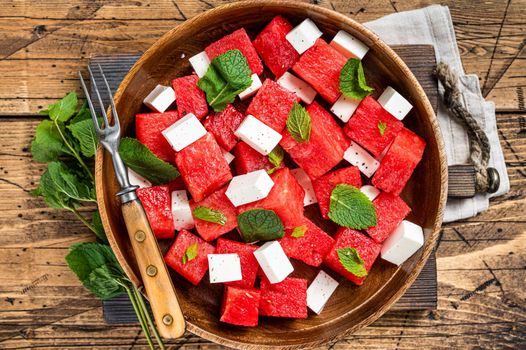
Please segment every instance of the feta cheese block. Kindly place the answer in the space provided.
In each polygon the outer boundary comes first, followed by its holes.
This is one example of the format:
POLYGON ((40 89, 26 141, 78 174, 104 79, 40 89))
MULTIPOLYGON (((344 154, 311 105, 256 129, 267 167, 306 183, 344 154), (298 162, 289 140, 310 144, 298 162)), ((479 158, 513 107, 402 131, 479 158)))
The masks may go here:
POLYGON ((364 149, 355 142, 351 141, 349 148, 344 152, 343 158, 353 165, 358 167, 361 172, 368 177, 370 177, 375 173, 378 168, 380 164, 377 160, 364 149))
POLYGON ((282 135, 252 115, 247 115, 234 134, 261 154, 263 155, 267 155, 272 151, 282 138, 282 135))
POLYGON ((179 152, 180 151, 202 137, 206 135, 207 131, 196 116, 191 113, 189 113, 166 129, 162 131, 162 134, 175 151, 179 152))
POLYGON ((235 156, 231 153, 227 151, 223 150, 223 155, 228 164, 229 164, 234 160, 235 156))
POLYGON ((360 103, 360 101, 347 97, 342 94, 338 99, 332 106, 330 110, 335 115, 339 118, 342 122, 347 123, 357 108, 360 103))
POLYGON ((322 270, 320 270, 316 277, 309 286, 307 290, 307 306, 313 311, 317 314, 320 314, 324 307, 327 302, 338 286, 340 284, 335 280, 332 277, 322 270))
POLYGON ((291 169, 291 172, 297 181, 303 189, 305 193, 303 203, 305 207, 311 204, 317 203, 317 199, 315 193, 311 179, 309 177, 302 168, 291 169))
POLYGON ((179 231, 183 229, 189 230, 194 227, 194 221, 186 190, 177 190, 172 192, 171 197, 171 207, 174 225, 175 230, 179 231))
POLYGON ((383 92, 378 99, 379 104, 392 115, 399 120, 403 120, 407 114, 411 111, 412 105, 401 95, 394 89, 389 85, 383 92))
POLYGON ((381 258, 396 265, 401 265, 423 246, 424 240, 423 231, 421 227, 409 221, 403 220, 395 230, 384 242, 381 251, 381 258))
POLYGON ((238 95, 241 100, 244 100, 248 98, 253 96, 261 87, 262 83, 258 75, 254 73, 254 74, 251 75, 252 80, 252 84, 238 95))
POLYGON ((278 283, 284 280, 294 269, 287 256, 278 241, 271 241, 264 244, 253 253, 264 273, 272 285, 273 284, 278 283))
POLYGON ((238 281, 242 279, 241 267, 240 258, 238 254, 207 254, 209 269, 210 283, 222 283, 227 282, 238 281))
POLYGON ((277 81, 278 84, 284 88, 296 94, 304 103, 308 104, 312 103, 317 93, 312 87, 301 79, 286 71, 277 81))
POLYGON ((208 56, 205 51, 203 51, 189 58, 189 61, 194 70, 199 78, 203 77, 206 73, 211 62, 208 56))
POLYGON ((361 60, 365 55, 369 49, 364 43, 348 33, 346 31, 340 30, 329 44, 341 53, 348 58, 357 58, 361 60))
POLYGON ((170 87, 161 85, 157 85, 146 97, 143 101, 144 104, 151 109, 159 113, 163 113, 172 105, 176 98, 174 90, 170 87))
POLYGON ((376 187, 369 185, 365 185, 360 188, 360 191, 367 196, 370 201, 373 201, 380 193, 380 189, 379 191, 376 187))
POLYGON ((254 202, 267 197, 274 185, 274 182, 265 170, 263 169, 255 171, 249 173, 233 177, 226 191, 226 195, 235 207, 254 202))
POLYGON ((152 183, 131 169, 127 168, 128 177, 130 184, 135 186, 139 186, 139 188, 145 188, 152 187, 152 183))
POLYGON ((317 39, 321 37, 323 33, 321 32, 313 21, 309 19, 306 19, 290 31, 286 36, 287 41, 290 43, 299 54, 303 53, 312 46, 313 46, 317 39))

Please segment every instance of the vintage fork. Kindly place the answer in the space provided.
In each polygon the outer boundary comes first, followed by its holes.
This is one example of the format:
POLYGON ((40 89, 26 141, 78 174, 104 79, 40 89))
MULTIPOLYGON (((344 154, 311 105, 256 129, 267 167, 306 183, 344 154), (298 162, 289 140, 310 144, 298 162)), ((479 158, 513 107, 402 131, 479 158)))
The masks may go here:
POLYGON ((80 81, 86 97, 99 141, 111 155, 116 176, 121 188, 117 195, 120 199, 123 216, 145 289, 150 302, 151 308, 158 330, 162 337, 170 339, 181 337, 185 331, 185 321, 171 280, 156 239, 152 231, 144 209, 136 194, 137 186, 132 186, 129 181, 126 169, 118 151, 120 142, 120 126, 119 119, 109 85, 100 65, 99 69, 105 84, 111 107, 114 124, 110 126, 103 102, 92 72, 88 66, 91 84, 99 102, 104 122, 102 128, 100 127, 95 110, 81 72, 79 72, 80 81))

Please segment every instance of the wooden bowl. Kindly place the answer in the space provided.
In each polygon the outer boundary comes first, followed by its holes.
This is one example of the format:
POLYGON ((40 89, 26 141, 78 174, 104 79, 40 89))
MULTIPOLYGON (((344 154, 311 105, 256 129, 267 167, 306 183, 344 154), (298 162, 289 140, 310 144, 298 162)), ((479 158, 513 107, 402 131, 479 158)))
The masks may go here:
MULTIPOLYGON (((267 347, 302 348, 323 344, 330 340, 344 336, 373 322, 394 304, 414 281, 433 249, 441 223, 447 188, 447 166, 438 124, 430 104, 423 90, 402 60, 374 34, 356 22, 339 13, 310 4, 292 2, 259 0, 230 4, 210 10, 189 20, 165 34, 143 55, 126 76, 116 93, 115 99, 124 135, 134 133, 134 115, 143 109, 142 100, 157 84, 170 85, 171 79, 192 72, 187 58, 201 51, 208 44, 241 27, 245 27, 252 38, 274 16, 280 14, 295 24, 306 18, 314 20, 328 40, 341 28, 363 41, 371 49, 364 60, 368 80, 380 91, 390 84, 412 102, 414 109, 405 121, 406 126, 424 138, 428 143, 423 158, 402 195, 412 209, 410 220, 425 228, 425 246, 399 268, 379 258, 362 287, 358 287, 339 278, 341 283, 320 316, 310 314, 308 319, 298 320, 261 317, 259 327, 249 328, 229 326, 218 321, 222 287, 217 285, 209 285, 206 276, 198 287, 194 287, 174 272, 172 276, 190 331, 209 340, 232 347, 251 349, 267 347)), ((101 217, 111 245, 120 263, 131 280, 137 284, 141 283, 116 196, 118 187, 114 174, 110 156, 99 147, 96 164, 96 186, 101 217)), ((297 269, 293 275, 312 279, 317 270, 295 262, 297 269)))

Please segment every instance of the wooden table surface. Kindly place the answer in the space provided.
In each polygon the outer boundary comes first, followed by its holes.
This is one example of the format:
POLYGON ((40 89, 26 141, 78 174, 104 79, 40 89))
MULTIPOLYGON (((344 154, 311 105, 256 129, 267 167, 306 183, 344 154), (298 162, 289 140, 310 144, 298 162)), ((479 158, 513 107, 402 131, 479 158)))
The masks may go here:
MULTIPOLYGON (((85 69, 87 58, 95 54, 143 52, 165 32, 189 18, 228 1, 204 0, 129 0, 119 1, 83 0, 51 0, 47 1, 1 0, 0 5, 0 190, 0 348, 48 348, 52 349, 85 348, 123 349, 144 348, 145 344, 137 326, 108 326, 103 322, 101 303, 86 291, 67 267, 64 260, 69 244, 93 239, 91 234, 71 214, 46 208, 44 202, 29 195, 43 170, 41 165, 31 161, 28 148, 39 120, 38 111, 71 90, 80 91, 76 71, 85 69)), ((465 71, 479 75, 484 95, 496 103, 498 127, 511 181, 511 190, 508 195, 491 201, 491 209, 475 218, 444 225, 437 247, 439 294, 439 310, 423 312, 389 312, 369 327, 331 346, 335 349, 448 348, 526 348, 526 120, 524 96, 526 92, 526 0, 495 1, 451 1, 442 2, 450 7, 465 71)), ((434 1, 356 0, 315 1, 362 22, 388 14, 429 5, 434 1)), ((220 347, 189 334, 184 339, 172 343, 174 348, 193 349, 197 348, 216 349, 220 347)))

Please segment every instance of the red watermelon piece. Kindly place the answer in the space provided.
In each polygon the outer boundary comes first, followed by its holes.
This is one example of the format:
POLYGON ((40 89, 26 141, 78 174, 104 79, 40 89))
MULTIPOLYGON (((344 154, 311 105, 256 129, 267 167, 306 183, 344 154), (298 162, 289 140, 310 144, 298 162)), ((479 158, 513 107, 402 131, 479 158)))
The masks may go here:
POLYGON ((246 326, 253 327, 258 325, 258 309, 260 298, 260 291, 253 288, 246 289, 232 286, 227 286, 224 291, 220 321, 231 324, 241 326, 246 326))
POLYGON ((287 229, 285 232, 285 236, 279 241, 282 247, 287 256, 302 261, 307 264, 313 266, 320 266, 323 260, 333 245, 334 241, 330 236, 308 219, 304 218, 303 224, 297 226, 306 226, 306 230, 303 237, 292 237, 291 234, 294 229, 287 229))
POLYGON ((188 190, 196 202, 200 201, 210 194, 221 187, 232 178, 230 168, 223 155, 223 152, 211 134, 209 133, 199 139, 176 154, 176 164, 179 170, 188 190))
POLYGON ((394 117, 388 112, 371 96, 366 96, 360 103, 349 122, 344 126, 344 131, 348 137, 359 144, 370 152, 376 157, 380 156, 383 150, 388 146, 403 127, 403 123, 394 117), (379 125, 385 124, 384 134, 381 134, 379 125))
POLYGON ((169 188, 170 192, 170 193, 177 190, 182 190, 186 189, 184 182, 181 176, 178 176, 177 178, 171 181, 167 184, 169 188))
POLYGON ((223 225, 216 223, 201 220, 194 217, 195 227, 200 236, 206 241, 210 241, 236 228, 237 226, 237 212, 235 207, 231 203, 225 195, 226 187, 225 187, 213 193, 201 201, 200 202, 190 201, 190 206, 193 212, 194 209, 200 206, 216 210, 224 214, 228 221, 223 225))
POLYGON ((312 129, 309 142, 299 143, 285 130, 280 144, 284 149, 301 168, 313 179, 317 178, 326 173, 339 163, 343 159, 343 155, 350 143, 341 129, 331 115, 315 101, 306 108, 311 118, 312 129))
POLYGON ((204 276, 208 269, 208 254, 212 254, 215 252, 215 248, 211 244, 207 243, 200 238, 194 235, 188 231, 183 229, 179 233, 175 241, 166 254, 164 258, 166 264, 172 268, 178 273, 194 285, 198 285, 204 276), (198 243, 198 253, 196 257, 183 263, 183 257, 186 253, 187 249, 194 243, 198 243))
POLYGON ((415 168, 422 158, 426 143, 422 138, 404 127, 395 138, 393 142, 382 161, 371 182, 379 189, 399 195, 405 186, 412 174, 415 168))
POLYGON ((254 47, 266 65, 276 77, 280 77, 285 72, 294 65, 294 64, 299 58, 299 54, 286 39, 286 35, 291 31, 293 27, 287 20, 280 16, 276 16, 271 21, 260 33, 253 42, 254 47))
POLYGON ((315 44, 304 53, 292 68, 301 78, 307 82, 327 101, 332 104, 340 97, 339 80, 340 72, 348 59, 330 45, 320 38, 315 44))
POLYGON ((167 185, 160 186, 155 186, 147 188, 141 188, 137 189, 137 195, 144 208, 150 224, 150 226, 157 239, 164 239, 173 238, 175 231, 173 222, 173 218, 171 210, 171 193, 167 185))
MULTIPOLYGON (((236 170, 237 175, 241 175, 250 172, 262 169, 269 170, 275 167, 269 160, 267 156, 262 155, 247 144, 241 141, 236 144, 233 150, 234 157, 234 163, 236 170)), ((283 163, 279 166, 283 168, 283 163)))
POLYGON ((312 182, 313 186, 322 216, 327 220, 330 207, 330 198, 332 191, 337 184, 347 184, 359 188, 361 187, 362 183, 359 168, 352 166, 340 169, 328 173, 317 179, 312 182))
POLYGON ((301 222, 303 215, 303 205, 304 191, 292 174, 289 169, 285 167, 276 171, 271 175, 274 185, 267 197, 261 200, 238 207, 238 214, 251 209, 261 208, 269 210, 273 210, 282 221, 285 228, 296 227, 298 222, 301 222))
POLYGON ((236 145, 237 138, 234 134, 235 131, 239 126, 244 118, 243 114, 236 110, 230 103, 222 112, 211 114, 203 123, 205 127, 215 138, 218 143, 224 150, 229 151, 236 145))
POLYGON ((210 60, 230 50, 238 49, 245 57, 252 72, 259 75, 263 72, 263 66, 254 46, 253 46, 249 37, 244 28, 241 28, 211 44, 204 49, 210 60))
POLYGON ((307 280, 299 278, 288 277, 280 283, 272 284, 264 277, 261 282, 261 295, 259 309, 260 315, 277 317, 298 318, 307 318, 307 280))
POLYGON ((409 207, 399 196, 391 194, 387 192, 381 192, 373 201, 376 211, 377 221, 377 225, 366 230, 367 234, 377 242, 382 243, 396 228, 411 211, 409 207))
POLYGON ((287 90, 272 80, 266 79, 247 109, 246 114, 254 116, 267 125, 277 131, 281 133, 285 126, 287 121, 289 112, 295 102, 299 102, 299 97, 294 93, 287 90))
POLYGON ((153 113, 137 114, 135 122, 136 126, 136 138, 149 149, 160 159, 172 163, 174 162, 174 156, 175 152, 162 134, 163 129, 164 130, 180 119, 179 111, 169 111, 162 113, 153 113))
POLYGON ((197 75, 193 74, 192 75, 180 77, 173 80, 172 84, 176 97, 176 102, 179 113, 183 116, 192 112, 198 119, 204 118, 208 113, 208 106, 204 92, 196 85, 199 79, 197 75))
POLYGON ((240 258, 242 276, 242 280, 238 281, 226 282, 225 285, 235 286, 243 288, 249 288, 253 287, 256 279, 257 273, 259 269, 259 265, 253 254, 255 250, 259 247, 255 245, 245 244, 240 242, 219 238, 216 244, 216 254, 226 254, 233 253, 237 254, 240 258))
POLYGON ((355 248, 364 262, 364 266, 367 272, 369 272, 381 249, 381 245, 357 231, 347 228, 339 228, 335 237, 335 243, 325 258, 324 263, 330 268, 356 284, 361 285, 367 276, 359 277, 348 271, 345 268, 340 261, 337 252, 338 249, 345 248, 355 248))

